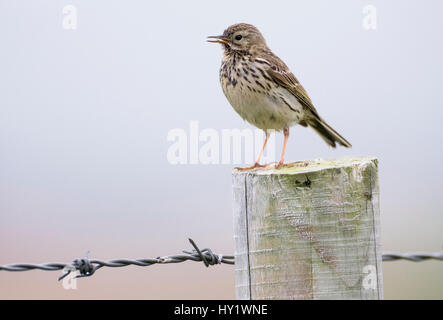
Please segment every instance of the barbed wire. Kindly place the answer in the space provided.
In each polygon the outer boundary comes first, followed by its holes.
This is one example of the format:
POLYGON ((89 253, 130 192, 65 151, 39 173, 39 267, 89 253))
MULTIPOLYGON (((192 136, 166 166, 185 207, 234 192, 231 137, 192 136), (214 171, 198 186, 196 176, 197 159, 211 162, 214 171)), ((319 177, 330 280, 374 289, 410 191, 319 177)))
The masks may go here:
POLYGON ((131 265, 141 266, 143 267, 157 264, 180 263, 189 260, 199 262, 203 262, 206 267, 217 264, 234 264, 234 256, 217 254, 213 253, 211 249, 207 248, 200 250, 192 239, 188 239, 191 244, 195 249, 191 251, 186 250, 182 251, 184 254, 164 256, 162 257, 142 259, 118 259, 107 261, 95 260, 91 260, 87 258, 75 259, 71 264, 59 263, 31 264, 13 264, 2 266, 0 266, 0 270, 16 272, 33 270, 37 269, 47 271, 64 270, 64 274, 57 279, 61 280, 72 272, 79 271, 79 274, 74 277, 76 278, 92 276, 97 270, 103 267, 110 267, 114 268, 119 267, 123 267, 131 265))
MULTIPOLYGON (((108 261, 104 261, 86 258, 76 259, 71 264, 61 263, 29 264, 13 264, 0 266, 0 271, 6 271, 17 272, 33 270, 39 270, 50 271, 63 270, 64 272, 57 280, 61 280, 67 276, 72 272, 78 271, 80 273, 74 277, 76 278, 92 276, 97 270, 103 267, 108 267, 115 268, 133 265, 145 267, 155 264, 179 263, 187 261, 203 262, 206 267, 217 264, 234 264, 234 255, 223 255, 213 253, 211 249, 207 248, 200 250, 192 239, 188 239, 195 250, 187 250, 181 251, 185 254, 163 256, 163 257, 140 259, 117 259, 108 261)), ((429 253, 425 252, 407 253, 401 253, 387 252, 382 255, 382 261, 393 261, 404 260, 418 262, 429 260, 434 260, 443 261, 443 252, 429 253)))
POLYGON ((387 261, 406 260, 415 262, 419 262, 427 260, 436 260, 443 261, 443 252, 430 253, 424 252, 408 253, 400 254, 402 253, 386 252, 382 254, 383 261, 387 261))

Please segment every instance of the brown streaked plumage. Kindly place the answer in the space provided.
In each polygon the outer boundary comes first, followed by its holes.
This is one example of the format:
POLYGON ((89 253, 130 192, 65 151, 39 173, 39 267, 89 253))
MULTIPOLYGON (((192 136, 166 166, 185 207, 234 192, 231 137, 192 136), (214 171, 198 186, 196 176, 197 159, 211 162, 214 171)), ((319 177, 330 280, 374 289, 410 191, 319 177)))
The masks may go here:
POLYGON ((224 94, 237 113, 245 120, 266 132, 266 137, 263 147, 255 164, 249 169, 261 166, 259 162, 269 136, 269 130, 283 131, 285 138, 281 158, 277 167, 283 166, 285 150, 289 135, 289 127, 298 124, 305 127, 310 126, 319 134, 328 145, 335 148, 337 143, 346 147, 351 147, 350 143, 325 122, 320 116, 304 88, 282 60, 277 57, 268 47, 264 38, 257 28, 250 24, 240 23, 228 27, 222 35, 208 37, 210 42, 221 43, 223 47, 223 59, 220 71, 220 80, 224 94))

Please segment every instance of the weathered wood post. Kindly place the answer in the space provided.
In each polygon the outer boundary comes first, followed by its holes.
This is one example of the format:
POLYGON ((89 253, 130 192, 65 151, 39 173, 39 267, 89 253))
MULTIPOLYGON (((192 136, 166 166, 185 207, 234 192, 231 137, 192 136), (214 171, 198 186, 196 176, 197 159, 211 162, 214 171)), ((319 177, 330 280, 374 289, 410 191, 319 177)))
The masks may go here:
POLYGON ((244 172, 233 170, 234 203, 235 272, 236 294, 237 299, 382 299, 382 263, 380 239, 379 198, 377 159, 371 158, 323 160, 309 161, 307 166, 302 166, 279 169, 262 169, 244 172))

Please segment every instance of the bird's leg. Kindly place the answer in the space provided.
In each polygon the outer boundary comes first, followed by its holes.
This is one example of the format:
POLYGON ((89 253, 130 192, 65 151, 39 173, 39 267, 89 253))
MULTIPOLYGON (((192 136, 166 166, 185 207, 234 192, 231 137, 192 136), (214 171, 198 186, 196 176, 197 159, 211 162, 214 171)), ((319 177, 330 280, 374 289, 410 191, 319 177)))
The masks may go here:
POLYGON ((265 165, 260 165, 259 163, 264 151, 268 141, 270 135, 268 131, 265 131, 265 140, 261 150, 257 159, 254 165, 259 166, 263 166, 265 165))
POLYGON ((250 167, 245 168, 241 168, 237 167, 236 169, 241 170, 249 170, 254 169, 258 167, 265 167, 265 165, 260 165, 259 163, 262 156, 267 143, 270 135, 268 131, 265 130, 265 135, 266 135, 264 143, 257 159, 254 165, 250 167))
POLYGON ((287 144, 287 143, 289 136, 289 128, 285 128, 284 131, 284 140, 282 152, 280 161, 279 162, 276 167, 278 169, 282 167, 284 162, 285 151, 287 144))

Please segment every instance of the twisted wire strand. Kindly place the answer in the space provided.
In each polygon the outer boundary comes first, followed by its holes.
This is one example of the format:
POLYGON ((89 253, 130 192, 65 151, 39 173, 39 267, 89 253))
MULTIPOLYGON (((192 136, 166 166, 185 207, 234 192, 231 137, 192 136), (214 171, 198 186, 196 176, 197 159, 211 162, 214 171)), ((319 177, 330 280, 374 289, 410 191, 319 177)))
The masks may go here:
MULTIPOLYGON (((104 261, 93 259, 91 260, 87 258, 75 259, 71 264, 61 263, 29 264, 22 263, 0 266, 0 271, 6 271, 17 272, 33 270, 40 270, 49 271, 64 270, 64 273, 57 280, 63 279, 72 272, 80 271, 76 278, 92 276, 98 270, 103 267, 119 268, 133 265, 144 267, 156 264, 181 263, 189 260, 197 262, 203 262, 206 267, 217 264, 234 264, 234 255, 222 255, 213 253, 210 248, 199 249, 192 239, 188 239, 194 249, 190 251, 188 250, 183 251, 184 254, 172 255, 154 258, 130 259, 116 259, 108 261, 104 261)), ((382 261, 392 261, 405 260, 415 262, 419 262, 429 260, 443 261, 443 251, 432 253, 425 252, 405 253, 385 252, 382 256, 382 261)))
POLYGON ((217 264, 234 264, 234 256, 228 255, 214 254, 210 248, 199 249, 193 240, 189 238, 189 241, 194 248, 192 251, 186 250, 183 251, 184 254, 166 256, 154 258, 132 259, 117 259, 108 261, 104 261, 92 259, 92 260, 86 258, 80 259, 75 259, 71 264, 61 263, 31 264, 13 264, 2 266, 0 266, 0 271, 9 271, 16 272, 34 270, 34 269, 49 271, 64 270, 64 274, 57 279, 61 280, 74 271, 80 271, 76 278, 92 276, 98 269, 105 267, 117 268, 131 265, 142 266, 142 267, 149 266, 156 264, 181 263, 189 260, 197 262, 203 262, 206 267, 217 264))
POLYGON ((385 252, 382 257, 383 257, 383 261, 387 261, 406 260, 415 262, 419 262, 427 260, 436 260, 443 261, 443 251, 441 252, 431 253, 425 252, 405 253, 405 254, 390 252, 385 252))

